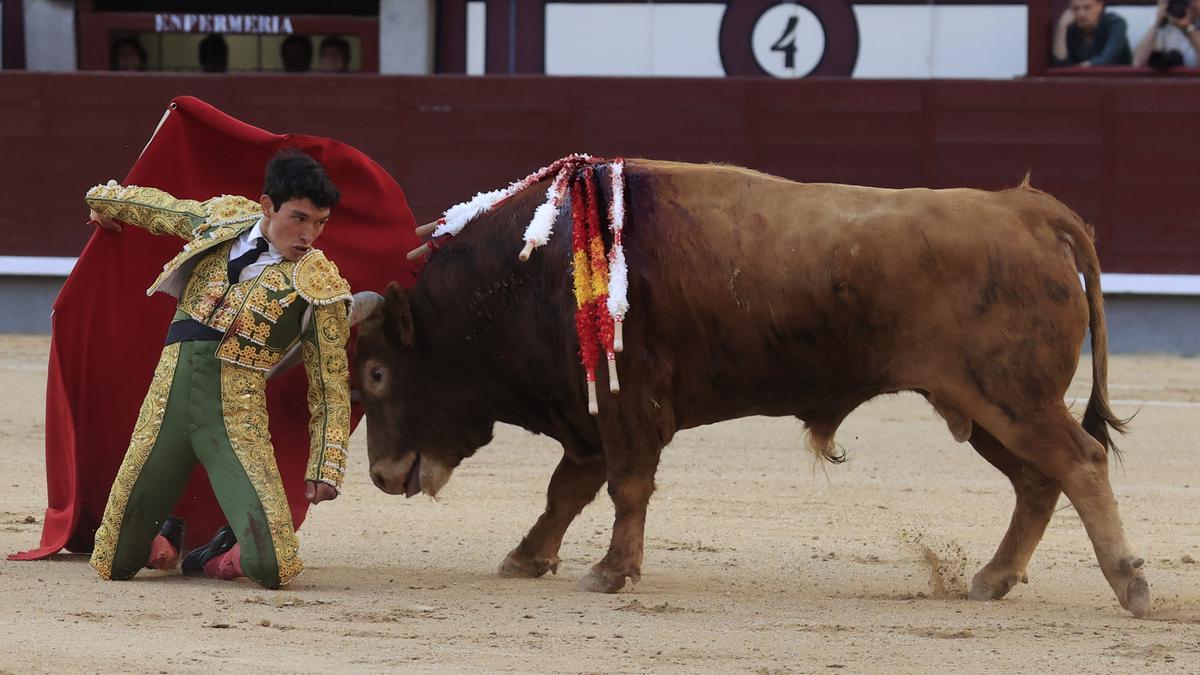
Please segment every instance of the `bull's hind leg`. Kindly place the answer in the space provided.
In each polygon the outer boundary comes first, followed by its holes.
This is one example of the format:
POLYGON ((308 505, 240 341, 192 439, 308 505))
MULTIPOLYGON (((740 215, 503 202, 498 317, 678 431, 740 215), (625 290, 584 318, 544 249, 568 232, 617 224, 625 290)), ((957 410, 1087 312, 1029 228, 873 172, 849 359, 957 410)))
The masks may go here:
POLYGON ((1107 455, 1106 450, 1071 419, 1068 431, 1075 438, 1078 458, 1072 470, 1062 478, 1063 489, 1079 514, 1091 540, 1102 571, 1123 607, 1139 618, 1144 616, 1150 607, 1149 586, 1142 573, 1143 559, 1133 555, 1130 551, 1119 515, 1116 500, 1109 481, 1107 455))
POLYGON ((1017 582, 1027 582, 1026 568, 1051 518, 1061 489, 1057 482, 1043 475, 1008 451, 994 436, 977 424, 973 428, 969 440, 979 454, 1008 477, 1015 491, 1016 503, 1009 527, 992 560, 974 576, 968 598, 975 600, 998 599, 1007 594, 1017 582))
POLYGON ((547 503, 545 511, 517 547, 511 551, 500 565, 499 575, 503 577, 540 577, 548 571, 556 573, 560 560, 558 554, 565 532, 584 507, 593 500, 606 479, 606 466, 603 456, 578 461, 565 453, 552 476, 547 491, 547 503))
POLYGON ((1072 419, 1064 406, 1060 404, 1045 411, 1038 422, 1011 426, 1004 434, 997 428, 992 429, 1018 457, 1033 465, 1041 473, 1057 481, 1079 515, 1092 542, 1100 567, 1122 606, 1136 616, 1143 616, 1150 607, 1149 586, 1142 574, 1142 559, 1133 556, 1129 550, 1108 476, 1108 458, 1105 449, 1072 419))

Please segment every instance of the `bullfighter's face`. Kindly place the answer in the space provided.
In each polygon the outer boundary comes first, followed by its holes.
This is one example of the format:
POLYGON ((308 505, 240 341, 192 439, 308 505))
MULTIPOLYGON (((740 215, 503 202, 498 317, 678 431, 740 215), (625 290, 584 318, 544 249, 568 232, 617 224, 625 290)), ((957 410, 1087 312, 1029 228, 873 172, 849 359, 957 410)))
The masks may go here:
POLYGON ((263 211, 263 221, 261 227, 264 236, 287 260, 296 261, 308 253, 322 233, 331 213, 331 208, 318 207, 307 197, 295 198, 285 202, 275 209, 273 201, 268 195, 261 195, 261 204, 263 211))
POLYGON ((428 368, 418 346, 410 312, 401 290, 392 282, 386 299, 376 295, 377 304, 362 322, 356 347, 354 372, 361 400, 366 411, 370 473, 374 484, 384 492, 410 497, 420 492, 436 497, 460 462, 491 439, 492 422, 482 420, 463 423, 463 408, 471 405, 455 398, 456 383, 438 380, 438 374, 428 368))

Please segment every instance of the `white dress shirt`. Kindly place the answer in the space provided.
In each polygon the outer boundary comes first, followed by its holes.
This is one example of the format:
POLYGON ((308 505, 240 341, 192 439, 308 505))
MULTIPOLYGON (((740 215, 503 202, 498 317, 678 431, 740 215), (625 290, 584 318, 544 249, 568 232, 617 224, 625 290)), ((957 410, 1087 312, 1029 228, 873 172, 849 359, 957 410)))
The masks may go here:
MULTIPOLYGON (((283 255, 275 246, 268 241, 268 248, 256 261, 246 266, 242 271, 239 278, 239 282, 248 280, 257 276, 269 265, 278 263, 283 261, 283 255)), ((260 218, 253 227, 239 236, 234 242, 230 250, 229 259, 230 261, 255 248, 258 239, 265 238, 261 230, 262 218, 260 218)))

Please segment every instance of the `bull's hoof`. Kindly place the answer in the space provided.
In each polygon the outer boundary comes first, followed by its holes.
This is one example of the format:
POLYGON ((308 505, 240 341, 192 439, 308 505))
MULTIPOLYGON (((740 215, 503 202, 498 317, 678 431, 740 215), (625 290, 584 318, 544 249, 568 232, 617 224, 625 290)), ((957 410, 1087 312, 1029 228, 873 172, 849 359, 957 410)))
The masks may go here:
POLYGON ((997 574, 990 571, 985 567, 974 576, 968 595, 968 599, 980 601, 995 600, 1002 598, 1015 586, 1018 581, 1022 581, 1023 577, 1013 572, 1001 573, 997 574))
POLYGON ((1142 559, 1128 559, 1121 562, 1121 570, 1124 576, 1130 577, 1126 583, 1123 594, 1118 590, 1118 598, 1124 608, 1138 618, 1144 617, 1150 609, 1151 603, 1149 584, 1139 570, 1143 563, 1142 559))
POLYGON ((601 570, 598 565, 593 567, 590 572, 577 582, 576 589, 580 591, 602 593, 616 593, 624 587, 627 575, 601 570))
POLYGON ((544 575, 548 572, 557 573, 560 560, 557 555, 547 558, 532 558, 525 555, 518 548, 510 552, 499 566, 498 575, 504 578, 536 578, 544 575))

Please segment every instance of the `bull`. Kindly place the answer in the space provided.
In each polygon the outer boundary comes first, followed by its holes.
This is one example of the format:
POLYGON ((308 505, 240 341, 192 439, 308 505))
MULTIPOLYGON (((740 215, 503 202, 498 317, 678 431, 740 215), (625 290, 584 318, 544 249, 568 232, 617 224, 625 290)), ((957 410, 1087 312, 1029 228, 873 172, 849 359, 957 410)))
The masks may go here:
MULTIPOLYGON (((1108 405, 1105 319, 1092 229, 1064 204, 1028 184, 997 192, 968 189, 887 189, 831 184, 802 184, 734 166, 631 160, 625 164, 625 252, 629 273, 620 394, 600 388, 599 415, 589 414, 573 320, 570 236, 557 236, 525 263, 516 256, 522 231, 542 199, 542 189, 525 189, 479 217, 430 257, 416 287, 375 296, 359 336, 354 369, 367 415, 370 474, 378 488, 390 494, 439 493, 458 464, 488 443, 498 420, 556 439, 564 451, 548 485, 545 511, 500 566, 502 576, 536 577, 558 569, 560 544, 569 525, 605 483, 616 512, 608 553, 576 584, 580 590, 612 593, 641 578, 646 513, 661 452, 678 430, 751 415, 794 416, 805 424, 810 447, 820 456, 837 462, 834 431, 854 408, 881 394, 916 391, 944 418, 955 440, 968 443, 1009 479, 1017 497, 1010 525, 994 556, 972 579, 970 599, 998 599, 1027 578, 1026 568, 1063 492, 1084 523, 1103 574, 1125 610, 1142 617, 1150 606, 1150 588, 1126 540, 1109 480, 1110 429, 1125 430, 1108 405), (1063 400, 1090 328, 1092 389, 1081 422, 1073 417, 1063 400)), ((571 219, 560 217, 556 227, 570 231, 571 219)))

